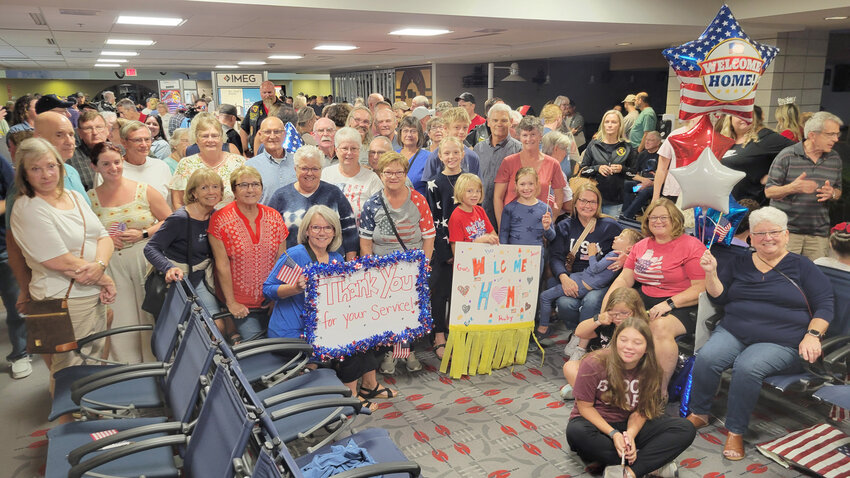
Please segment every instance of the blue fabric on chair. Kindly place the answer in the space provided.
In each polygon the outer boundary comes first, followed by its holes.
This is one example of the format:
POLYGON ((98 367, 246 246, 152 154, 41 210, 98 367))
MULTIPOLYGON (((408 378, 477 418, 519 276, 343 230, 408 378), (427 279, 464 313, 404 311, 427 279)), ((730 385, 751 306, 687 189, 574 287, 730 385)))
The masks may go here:
POLYGON ((252 471, 251 478, 283 478, 280 471, 275 464, 271 456, 267 453, 263 451, 258 455, 257 460, 252 471))
POLYGON ((790 387, 802 381, 813 377, 813 375, 806 373, 798 373, 794 374, 788 374, 765 377, 764 382, 774 387, 783 392, 790 387))
POLYGON ((813 395, 816 398, 823 401, 846 409, 850 409, 850 385, 826 385, 817 390, 813 395))
POLYGON ((331 445, 329 453, 321 454, 314 454, 312 460, 302 468, 302 472, 305 478, 328 478, 339 473, 352 469, 370 465, 376 463, 369 454, 367 450, 358 447, 354 440, 348 439, 347 443, 331 445))
POLYGON ((825 274, 832 284, 835 304, 834 307, 834 316, 827 333, 827 337, 850 334, 850 272, 840 270, 828 267, 818 266, 821 271, 825 274))
MULTIPOLYGON (((380 428, 369 428, 349 436, 342 439, 346 444, 351 439, 359 447, 367 450, 376 463, 381 463, 407 461, 409 460, 398 448, 391 439, 387 430, 380 428)), ((295 459, 296 464, 300 467, 306 466, 312 459, 316 455, 328 453, 332 444, 328 444, 312 453, 295 459)), ((409 475, 405 474, 390 474, 384 475, 385 478, 406 477, 409 475)))

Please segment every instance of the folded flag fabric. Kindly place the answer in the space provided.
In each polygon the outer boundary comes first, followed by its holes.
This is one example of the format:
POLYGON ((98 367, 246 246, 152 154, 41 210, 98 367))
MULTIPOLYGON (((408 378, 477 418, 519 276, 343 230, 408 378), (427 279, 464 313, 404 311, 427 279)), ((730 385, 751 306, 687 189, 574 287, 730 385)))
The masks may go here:
POLYGON ((297 283, 298 278, 303 274, 303 270, 292 258, 287 255, 285 260, 277 276, 277 279, 287 284, 293 285, 297 283))
POLYGON ((764 443, 757 445, 757 449, 766 456, 786 467, 793 466, 807 470, 827 478, 850 478, 850 437, 837 428, 824 423, 800 430, 764 443))

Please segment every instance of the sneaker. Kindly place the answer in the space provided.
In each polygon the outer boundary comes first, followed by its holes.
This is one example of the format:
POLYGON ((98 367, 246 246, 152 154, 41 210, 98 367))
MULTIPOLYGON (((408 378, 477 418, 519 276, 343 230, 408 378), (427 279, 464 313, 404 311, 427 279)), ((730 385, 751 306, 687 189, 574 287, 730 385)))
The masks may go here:
POLYGON ((561 388, 559 393, 563 401, 573 400, 574 399, 573 392, 573 388, 571 385, 567 384, 561 388))
POLYGON ((410 354, 406 359, 406 367, 409 372, 416 372, 422 370, 423 366, 417 358, 412 348, 410 354))
POLYGON ((29 356, 25 356, 11 362, 11 375, 13 379, 21 379, 26 377, 30 375, 33 371, 31 363, 31 359, 29 356))
POLYGON ((657 470, 651 473, 650 476, 654 477, 663 478, 675 478, 679 477, 677 464, 674 462, 670 462, 665 465, 657 470))
POLYGON ((575 351, 578 347, 578 345, 580 338, 574 334, 573 334, 568 342, 564 348, 563 352, 565 356, 570 357, 575 351))
POLYGON ((395 369, 396 361, 393 357, 391 351, 386 352, 382 361, 380 365, 379 370, 382 374, 386 374, 391 375, 395 373, 395 369))

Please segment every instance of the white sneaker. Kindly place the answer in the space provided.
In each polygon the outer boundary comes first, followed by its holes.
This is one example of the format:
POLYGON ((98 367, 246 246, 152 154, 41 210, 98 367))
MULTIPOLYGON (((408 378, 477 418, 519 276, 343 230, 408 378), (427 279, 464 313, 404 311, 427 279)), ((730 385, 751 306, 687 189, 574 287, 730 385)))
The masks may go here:
POLYGON ((563 401, 573 400, 574 399, 572 386, 568 384, 566 384, 561 388, 559 393, 563 401))
POLYGON ((570 357, 575 351, 578 347, 578 345, 580 338, 574 334, 573 334, 568 342, 564 348, 563 352, 565 356, 570 357))
POLYGON ((670 462, 665 465, 657 470, 650 474, 650 476, 661 478, 675 478, 679 477, 677 464, 674 462, 670 462))
POLYGON ((11 362, 11 375, 13 379, 21 379, 26 377, 30 375, 33 371, 31 363, 31 359, 28 355, 11 362))
POLYGON ((380 365, 379 370, 382 374, 386 374, 391 375, 395 373, 395 369, 396 361, 392 355, 392 351, 386 352, 382 361, 380 365))
POLYGON ((423 366, 422 365, 415 355, 414 351, 411 348, 410 354, 406 360, 406 367, 409 372, 414 372, 422 370, 423 366))

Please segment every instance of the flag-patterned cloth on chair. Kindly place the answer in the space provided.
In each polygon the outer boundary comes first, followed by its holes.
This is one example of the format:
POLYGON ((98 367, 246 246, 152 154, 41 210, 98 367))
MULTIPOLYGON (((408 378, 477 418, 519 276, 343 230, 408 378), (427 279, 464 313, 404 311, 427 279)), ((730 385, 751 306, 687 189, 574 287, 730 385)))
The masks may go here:
POLYGON ((819 424, 778 438, 758 445, 757 448, 762 454, 787 467, 791 465, 808 470, 826 478, 850 478, 850 437, 837 428, 827 424, 819 424))

